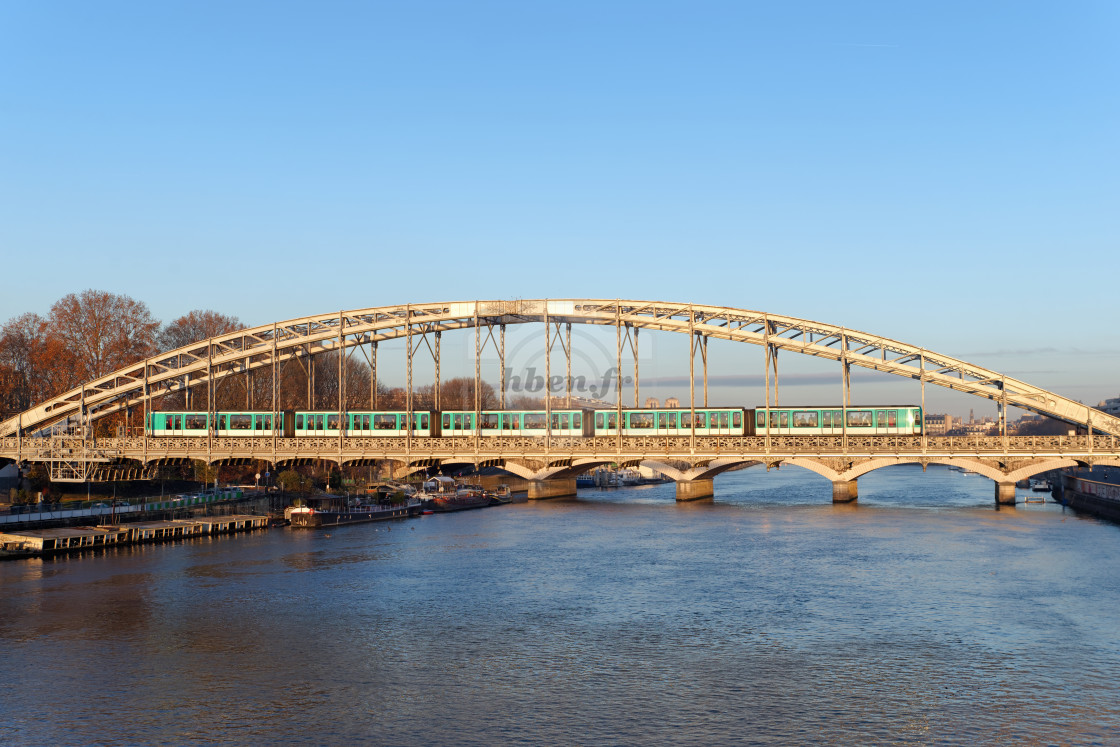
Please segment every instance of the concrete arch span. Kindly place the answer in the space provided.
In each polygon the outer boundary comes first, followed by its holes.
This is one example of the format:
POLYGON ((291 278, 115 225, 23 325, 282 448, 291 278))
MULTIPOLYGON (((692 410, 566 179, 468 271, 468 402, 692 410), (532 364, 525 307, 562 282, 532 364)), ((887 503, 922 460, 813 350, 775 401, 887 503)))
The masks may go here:
POLYGON ((40 431, 74 416, 95 420, 131 407, 146 406, 151 398, 292 360, 382 341, 453 330, 530 323, 568 323, 659 330, 746 343, 837 361, 844 367, 856 366, 909 378, 996 401, 1109 434, 1120 435, 1120 420, 1076 401, 974 364, 900 341, 831 324, 746 309, 670 302, 590 299, 541 299, 533 300, 420 303, 335 312, 269 324, 214 337, 140 361, 77 387, 0 423, 0 437, 40 431))

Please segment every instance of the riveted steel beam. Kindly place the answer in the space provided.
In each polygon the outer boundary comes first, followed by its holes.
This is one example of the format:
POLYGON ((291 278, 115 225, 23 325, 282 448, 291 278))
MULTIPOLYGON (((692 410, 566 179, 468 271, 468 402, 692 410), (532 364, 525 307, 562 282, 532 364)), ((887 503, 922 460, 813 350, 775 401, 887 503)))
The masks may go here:
POLYGON ((703 336, 770 347, 774 353, 785 350, 914 379, 1012 406, 1110 434, 1120 435, 1120 420, 1076 401, 963 360, 873 334, 826 323, 735 308, 648 301, 580 299, 525 299, 412 304, 338 312, 275 323, 211 338, 140 361, 60 395, 0 423, 0 436, 39 432, 84 410, 87 419, 97 419, 188 386, 208 388, 219 378, 343 348, 402 338, 412 334, 470 328, 480 324, 497 325, 532 323, 614 325, 703 336))

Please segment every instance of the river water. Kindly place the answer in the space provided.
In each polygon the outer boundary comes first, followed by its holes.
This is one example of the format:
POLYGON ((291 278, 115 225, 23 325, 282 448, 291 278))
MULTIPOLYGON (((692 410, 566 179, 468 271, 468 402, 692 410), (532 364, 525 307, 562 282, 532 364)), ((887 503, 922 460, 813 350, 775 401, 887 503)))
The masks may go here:
POLYGON ((326 531, 283 530, 0 565, 0 733, 4 744, 300 744, 473 745, 1120 744, 1120 528, 1046 503, 995 510, 992 482, 939 468, 895 467, 861 477, 858 505, 832 506, 829 482, 803 471, 753 469, 719 476, 714 500, 677 505, 672 485, 583 493, 576 500, 546 501, 326 531))

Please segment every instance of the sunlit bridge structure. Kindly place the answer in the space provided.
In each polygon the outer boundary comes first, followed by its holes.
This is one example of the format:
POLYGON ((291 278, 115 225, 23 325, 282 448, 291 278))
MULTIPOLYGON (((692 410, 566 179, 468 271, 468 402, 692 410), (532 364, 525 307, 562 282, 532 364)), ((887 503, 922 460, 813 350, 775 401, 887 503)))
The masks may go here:
MULTIPOLYGON (((215 465, 257 462, 278 469, 319 459, 343 466, 391 462, 397 477, 432 468, 497 468, 529 480, 533 499, 574 494, 576 474, 604 465, 647 465, 675 479, 680 500, 712 496, 714 476, 740 465, 796 465, 831 480, 835 502, 855 499, 858 477, 880 467, 907 463, 960 465, 994 480, 997 503, 1014 503, 1014 482, 1065 465, 1120 464, 1120 419, 1054 393, 979 366, 903 342, 826 323, 742 309, 682 303, 619 300, 553 299, 408 304, 328 313, 236 331, 154 356, 87 383, 0 423, 0 458, 7 461, 48 463, 53 480, 94 481, 193 459, 215 465), (850 404, 852 366, 920 381, 920 401, 924 411, 926 385, 935 385, 996 402, 1001 435, 958 437, 920 435, 858 436, 847 432, 818 436, 687 434, 635 436, 618 432, 579 437, 546 431, 542 436, 472 437, 360 436, 341 431, 337 436, 296 438, 283 435, 228 437, 211 432, 203 436, 95 435, 95 421, 120 413, 150 412, 157 398, 178 392, 206 390, 208 407, 217 382, 240 375, 271 391, 273 415, 280 418, 279 373, 285 364, 312 365, 317 356, 338 351, 338 411, 345 411, 343 360, 357 351, 370 363, 372 397, 377 397, 377 345, 383 341, 405 341, 406 411, 412 421, 414 359, 420 349, 433 353, 438 404, 441 336, 459 330, 473 337, 476 414, 483 351, 498 357, 501 381, 496 389, 505 402, 506 327, 539 324, 546 382, 562 376, 566 387, 545 398, 543 408, 549 413, 558 399, 571 400, 572 324, 614 328, 617 371, 633 368, 633 404, 639 403, 639 331, 652 330, 688 335, 689 401, 680 406, 691 411, 707 405, 708 341, 715 338, 764 347, 767 406, 778 405, 780 353, 794 353, 836 361, 844 405, 850 404), (1012 406, 1070 423, 1069 436, 1008 436, 1005 415, 1012 406)), ((615 409, 627 407, 619 390, 615 409)))

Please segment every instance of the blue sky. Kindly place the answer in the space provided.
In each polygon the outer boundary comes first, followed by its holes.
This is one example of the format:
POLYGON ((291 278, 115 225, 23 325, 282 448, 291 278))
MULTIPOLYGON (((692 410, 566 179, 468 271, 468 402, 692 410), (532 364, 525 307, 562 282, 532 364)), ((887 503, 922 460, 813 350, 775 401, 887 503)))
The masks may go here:
POLYGON ((1120 5, 1113 2, 401 2, 0 2, 0 247, 3 255, 0 321, 27 310, 45 313, 60 296, 90 287, 130 294, 166 321, 195 308, 219 309, 253 325, 331 310, 418 301, 526 297, 626 297, 729 305, 843 324, 952 354, 1089 402, 1120 394, 1117 270, 1120 229, 1120 5))

